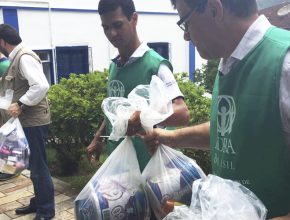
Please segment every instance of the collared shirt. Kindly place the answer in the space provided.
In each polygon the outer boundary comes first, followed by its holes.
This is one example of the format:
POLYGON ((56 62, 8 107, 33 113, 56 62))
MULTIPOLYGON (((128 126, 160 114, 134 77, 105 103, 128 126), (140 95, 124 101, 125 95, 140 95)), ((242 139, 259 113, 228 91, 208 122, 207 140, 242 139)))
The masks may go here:
MULTIPOLYGON (((49 84, 44 74, 42 64, 41 64, 34 58, 30 55, 24 54, 20 59, 20 63, 19 67, 21 76, 28 81, 29 87, 28 91, 19 99, 22 103, 29 106, 33 106, 39 103, 46 95, 49 88, 49 84)), ((18 44, 9 55, 10 62, 11 62, 16 55, 19 50, 24 47, 23 43, 18 44)))
MULTIPOLYGON (((169 67, 162 63, 161 63, 159 68, 158 71, 157 75, 164 83, 164 84, 171 99, 172 100, 178 97, 183 97, 183 95, 180 90, 172 72, 169 68, 169 67)), ((148 43, 143 42, 134 52, 129 59, 123 66, 129 65, 131 64, 139 58, 143 56, 150 49, 147 44, 148 43)), ((112 61, 118 64, 118 60, 120 57, 120 55, 117 55, 112 61)))
MULTIPOLYGON (((229 73, 232 68, 238 64, 238 62, 242 60, 259 42, 263 37, 268 29, 272 26, 265 16, 261 14, 257 19, 249 28, 236 48, 229 58, 225 59, 221 59, 219 67, 219 71, 225 75, 229 73)), ((280 95, 279 99, 280 105, 280 111, 282 122, 283 130, 289 146, 290 148, 290 51, 288 51, 284 59, 281 75, 280 84, 280 95)))

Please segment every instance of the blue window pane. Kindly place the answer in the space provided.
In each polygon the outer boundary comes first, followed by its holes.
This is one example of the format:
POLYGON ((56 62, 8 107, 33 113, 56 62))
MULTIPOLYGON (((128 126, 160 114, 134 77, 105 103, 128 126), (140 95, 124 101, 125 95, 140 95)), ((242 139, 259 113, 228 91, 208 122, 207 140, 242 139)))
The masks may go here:
POLYGON ((88 46, 78 46, 74 47, 57 47, 56 50, 57 68, 58 78, 63 78, 61 77, 69 78, 70 73, 81 74, 85 74, 89 72, 88 50, 88 46))
POLYGON ((168 43, 158 42, 156 43, 148 43, 148 46, 153 49, 163 57, 166 59, 169 59, 169 45, 168 43))
POLYGON ((19 32, 18 19, 17 9, 11 9, 3 8, 3 15, 4 23, 8 24, 14 27, 17 31, 18 32, 19 32))

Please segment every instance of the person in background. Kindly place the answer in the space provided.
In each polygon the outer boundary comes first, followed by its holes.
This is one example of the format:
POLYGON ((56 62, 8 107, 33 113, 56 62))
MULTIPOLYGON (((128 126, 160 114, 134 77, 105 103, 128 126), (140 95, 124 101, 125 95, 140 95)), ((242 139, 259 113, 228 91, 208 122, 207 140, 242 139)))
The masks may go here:
POLYGON ((151 154, 155 152, 160 143, 170 146, 174 146, 206 149, 210 149, 213 174, 228 179, 238 181, 255 193, 268 209, 267 219, 284 220, 290 220, 290 51, 290 32, 276 27, 272 26, 264 15, 258 15, 256 0, 171 0, 172 4, 177 9, 180 19, 177 23, 184 33, 184 39, 194 43, 200 55, 205 59, 212 59, 221 58, 212 95, 211 121, 199 125, 168 131, 158 128, 146 134, 140 134, 145 141, 151 154))
POLYGON ((8 58, 6 57, 1 53, 0 54, 0 77, 4 76, 3 75, 7 70, 10 64, 10 62, 8 58))
MULTIPOLYGON (((0 54, 0 77, 2 77, 7 70, 10 64, 10 62, 8 58, 6 57, 1 53, 0 54)), ((20 174, 9 174, 0 172, 0 181, 3 181, 8 180, 15 177, 19 175, 20 174)), ((1 123, 0 128, 2 125, 1 123)))
MULTIPOLYGON (((163 126, 179 126, 188 124, 189 118, 189 113, 182 94, 173 75, 170 62, 148 47, 146 43, 139 40, 136 28, 138 20, 138 15, 135 9, 133 0, 100 0, 98 7, 103 29, 106 36, 113 46, 118 49, 118 55, 113 59, 109 68, 108 91, 108 97, 127 97, 130 92, 138 85, 143 84, 150 84, 152 75, 157 75, 163 81, 172 100, 174 112, 173 115, 160 124, 163 126)), ((86 149, 90 161, 92 155, 98 159, 102 149, 101 135, 109 135, 112 129, 109 120, 104 120, 87 149, 86 149)), ((150 158, 142 140, 134 136, 133 141, 141 171, 144 169, 150 158)), ((135 112, 129 121, 127 132, 128 135, 134 135, 141 128, 139 112, 135 112)), ((108 141, 107 146, 109 154, 118 146, 119 142, 108 141)))
POLYGON ((12 61, 9 68, 0 81, 0 90, 2 95, 8 88, 14 90, 12 102, 7 111, 8 117, 18 117, 20 121, 29 144, 30 152, 29 164, 30 176, 33 184, 34 192, 34 197, 30 199, 30 204, 16 209, 16 214, 26 214, 36 212, 35 220, 48 220, 53 218, 55 214, 54 195, 54 188, 49 169, 47 163, 45 149, 45 142, 48 131, 48 126, 50 122, 50 112, 47 97, 47 92, 49 88, 49 84, 43 72, 41 60, 33 51, 24 46, 21 38, 16 30, 12 27, 6 24, 0 24, 0 51, 12 61))

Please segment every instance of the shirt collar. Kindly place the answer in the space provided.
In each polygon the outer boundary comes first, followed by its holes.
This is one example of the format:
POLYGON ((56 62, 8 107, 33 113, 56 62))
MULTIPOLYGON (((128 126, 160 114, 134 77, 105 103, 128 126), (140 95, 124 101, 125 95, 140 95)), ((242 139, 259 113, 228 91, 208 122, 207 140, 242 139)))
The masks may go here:
POLYGON ((262 39, 266 32, 271 26, 270 22, 267 19, 264 15, 260 15, 252 25, 250 26, 238 45, 233 52, 229 58, 222 58, 220 61, 219 65, 218 70, 224 74, 227 74, 235 63, 241 60, 259 43, 262 39))
POLYGON ((241 60, 261 41, 266 32, 271 26, 270 22, 268 20, 264 15, 260 15, 256 20, 249 28, 236 48, 233 52, 231 56, 232 57, 241 60))
POLYGON ((133 57, 137 58, 142 57, 149 49, 150 51, 150 49, 147 44, 146 42, 142 42, 140 45, 134 52, 131 56, 130 58, 134 58, 133 57))
POLYGON ((9 55, 9 60, 13 60, 13 59, 16 55, 19 50, 25 46, 23 45, 25 44, 21 43, 19 44, 13 49, 9 55))
MULTIPOLYGON (((124 66, 135 61, 136 59, 142 57, 149 49, 150 51, 150 49, 147 44, 146 42, 142 42, 140 45, 134 52, 130 57, 128 61, 124 64, 124 66)), ((118 63, 118 60, 120 56, 120 55, 117 51, 117 55, 115 54, 114 58, 112 60, 113 62, 118 63)))

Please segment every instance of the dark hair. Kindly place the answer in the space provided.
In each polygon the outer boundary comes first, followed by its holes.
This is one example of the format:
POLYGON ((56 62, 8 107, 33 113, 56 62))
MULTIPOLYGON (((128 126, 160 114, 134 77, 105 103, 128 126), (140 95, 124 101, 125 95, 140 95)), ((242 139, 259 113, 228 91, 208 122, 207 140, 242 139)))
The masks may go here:
POLYGON ((22 41, 22 40, 15 28, 7 24, 0 24, 0 39, 2 39, 7 43, 13 45, 17 45, 21 43, 22 41))
POLYGON ((133 14, 136 10, 135 11, 135 6, 133 0, 100 0, 98 7, 99 14, 102 15, 107 13, 112 12, 121 7, 122 10, 124 14, 130 21, 133 14))
MULTIPOLYGON (((250 16, 257 12, 257 4, 256 0, 221 0, 222 3, 224 7, 228 9, 232 14, 238 17, 245 18, 250 16)), ((190 8, 194 8, 198 9, 196 11, 201 13, 205 10, 208 0, 184 0, 190 8)), ((172 5, 176 8, 176 1, 180 1, 178 0, 171 0, 172 5)))
MULTIPOLYGON (((191 8, 195 8, 197 12, 201 12, 200 13, 204 12, 206 5, 208 0, 184 0, 189 7, 191 8)), ((174 7, 175 9, 176 7, 176 1, 180 1, 178 0, 171 0, 171 2, 174 7)))

